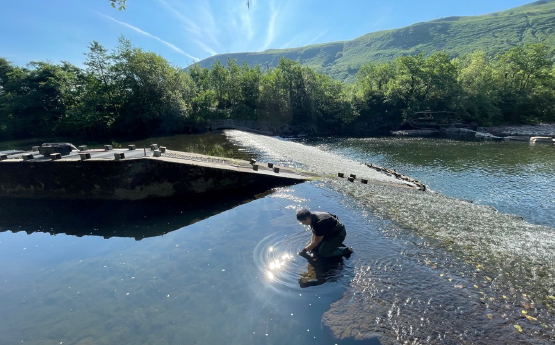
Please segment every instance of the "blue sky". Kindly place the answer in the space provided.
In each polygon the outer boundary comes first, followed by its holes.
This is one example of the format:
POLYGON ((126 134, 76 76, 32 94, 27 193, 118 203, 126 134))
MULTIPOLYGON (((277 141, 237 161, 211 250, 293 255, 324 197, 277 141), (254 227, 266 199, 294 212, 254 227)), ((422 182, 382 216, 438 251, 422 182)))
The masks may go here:
POLYGON ((450 16, 477 15, 490 13, 530 3, 530 0, 366 0, 354 1, 336 0, 249 0, 249 8, 246 0, 127 0, 128 8, 123 12, 112 8, 107 0, 27 0, 9 1, 5 0, 2 5, 0 13, 0 57, 6 58, 18 66, 22 66, 31 61, 49 61, 57 63, 63 60, 82 66, 89 43, 95 40, 108 49, 114 48, 122 35, 129 39, 133 45, 158 54, 177 66, 184 67, 195 61, 217 54, 297 47, 333 41, 350 40, 370 32, 403 27, 415 23, 450 16))

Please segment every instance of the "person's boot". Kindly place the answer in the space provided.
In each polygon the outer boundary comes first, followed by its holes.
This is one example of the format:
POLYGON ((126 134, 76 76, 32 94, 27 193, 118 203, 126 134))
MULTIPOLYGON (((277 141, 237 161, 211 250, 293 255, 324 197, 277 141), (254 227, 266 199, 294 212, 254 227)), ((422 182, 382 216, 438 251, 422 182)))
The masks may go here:
POLYGON ((354 252, 353 248, 351 247, 346 247, 343 251, 343 256, 347 259, 349 259, 354 252))

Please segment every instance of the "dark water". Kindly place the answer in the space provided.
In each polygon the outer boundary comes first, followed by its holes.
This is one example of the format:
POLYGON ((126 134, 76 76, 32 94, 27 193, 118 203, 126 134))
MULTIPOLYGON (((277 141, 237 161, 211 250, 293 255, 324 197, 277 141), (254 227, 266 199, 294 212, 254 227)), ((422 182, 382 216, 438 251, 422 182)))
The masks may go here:
MULTIPOLYGON (((37 232, 31 234, 0 232, 0 292, 0 332, 3 344, 283 344, 347 344, 351 342, 334 340, 328 328, 322 325, 321 318, 331 303, 341 296, 353 272, 352 262, 347 262, 333 275, 335 281, 309 289, 299 286, 299 280, 310 275, 307 262, 295 254, 304 244, 309 235, 294 217, 294 209, 300 202, 314 207, 325 206, 332 211, 341 211, 340 195, 328 193, 310 183, 292 189, 286 189, 160 236, 137 241, 132 238, 89 236, 78 237, 61 234, 54 235, 37 232), (328 200, 323 204, 302 200, 307 197, 317 200, 328 200)), ((73 220, 73 228, 80 228, 80 216, 60 214, 73 220)), ((64 231, 67 224, 52 223, 43 225, 64 231)), ((126 221, 126 228, 141 224, 141 219, 126 221)), ((346 223, 351 224, 356 214, 349 215, 342 211, 346 223)), ((179 224, 179 216, 172 216, 173 224, 179 224)), ((23 216, 31 217, 34 211, 28 210, 23 216)))
POLYGON ((553 258, 555 239, 552 228, 531 223, 551 225, 553 194, 535 185, 539 181, 554 184, 552 147, 409 139, 352 139, 309 143, 325 150, 316 162, 313 148, 260 136, 232 132, 232 141, 245 147, 233 146, 223 136, 158 138, 152 141, 172 149, 211 153, 213 142, 219 154, 235 157, 256 156, 261 159, 318 171, 335 171, 347 165, 358 170, 357 161, 367 161, 393 168, 420 180, 436 191, 498 208, 525 217, 528 222, 467 202, 379 185, 364 186, 337 180, 321 180, 281 189, 267 195, 247 196, 211 203, 173 201, 168 204, 132 203, 128 204, 58 205, 30 201, 0 204, 0 344, 426 344, 551 344, 555 326, 550 296, 555 296, 553 258), (357 250, 351 259, 329 265, 310 265, 295 253, 306 244, 310 234, 293 216, 300 206, 337 213, 349 231, 346 243, 357 250), (480 195, 509 193, 510 189, 492 182, 495 174, 515 180, 527 198, 510 196, 494 201, 480 195), (540 198, 552 200, 545 212, 529 216, 535 208, 531 202, 540 198), (457 178, 482 187, 460 187, 457 178), (353 162, 337 167, 339 156, 353 162), (495 152, 496 159, 488 159, 481 151, 495 152), (321 277, 328 279, 324 284, 309 287, 321 277))

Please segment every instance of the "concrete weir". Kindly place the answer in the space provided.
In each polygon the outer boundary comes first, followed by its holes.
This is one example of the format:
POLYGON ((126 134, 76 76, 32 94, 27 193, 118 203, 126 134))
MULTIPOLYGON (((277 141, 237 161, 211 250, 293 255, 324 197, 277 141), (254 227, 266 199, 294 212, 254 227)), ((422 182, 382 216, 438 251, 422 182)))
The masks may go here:
POLYGON ((81 200, 137 200, 153 198, 203 195, 239 191, 243 192, 248 191, 260 192, 275 187, 296 184, 316 177, 315 175, 304 173, 282 167, 281 170, 270 169, 252 162, 169 150, 155 145, 148 149, 137 149, 132 145, 127 149, 113 149, 110 145, 106 145, 104 150, 89 150, 84 146, 64 154, 35 147, 32 152, 10 151, 2 152, 0 163, 0 198, 27 198, 81 200))

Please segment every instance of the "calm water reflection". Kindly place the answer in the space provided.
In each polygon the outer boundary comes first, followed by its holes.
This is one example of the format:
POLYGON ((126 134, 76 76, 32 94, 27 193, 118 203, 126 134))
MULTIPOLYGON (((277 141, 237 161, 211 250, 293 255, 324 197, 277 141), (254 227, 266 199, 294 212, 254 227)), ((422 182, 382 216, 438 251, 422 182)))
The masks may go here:
POLYGON ((139 240, 149 237, 159 236, 197 222, 258 198, 262 198, 274 191, 270 190, 255 195, 237 193, 233 195, 226 194, 209 197, 183 198, 171 198, 135 201, 87 201, 79 200, 75 201, 59 200, 55 201, 43 200, 0 200, 0 232, 9 230, 13 232, 23 231, 30 234, 34 232, 43 232, 53 234, 64 234, 78 236, 101 236, 107 239, 114 237, 129 237, 139 240))
MULTIPOLYGON (((280 189, 264 197, 235 200, 223 205, 192 205, 175 203, 139 207, 140 203, 87 206, 29 202, 0 204, 0 336, 0 344, 395 344, 404 342, 442 344, 507 344, 516 343, 547 344, 553 342, 555 324, 548 300, 534 299, 521 292, 527 290, 555 295, 552 254, 540 246, 525 247, 541 240, 555 243, 547 227, 536 227, 470 204, 444 198, 409 192, 397 193, 396 188, 345 183, 341 181, 317 181, 280 189), (357 250, 352 258, 328 267, 309 264, 295 253, 307 243, 310 233, 295 220, 295 210, 300 207, 337 213, 349 232, 345 242, 357 250), (531 271, 521 250, 529 251, 541 269, 531 271), (457 243, 464 251, 452 250, 457 243), (97 236, 89 236, 91 227, 97 236)), ((392 168, 422 181, 434 190, 517 214, 534 223, 553 224, 553 146, 530 146, 520 143, 469 143, 444 140, 386 138, 382 139, 337 139, 309 143, 356 161, 365 161, 392 168)), ((269 151, 248 153, 248 149, 232 146, 220 133, 207 136, 158 138, 134 144, 147 145, 154 142, 172 149, 239 157, 256 154, 260 160, 291 161, 294 154, 307 158, 304 167, 329 168, 330 161, 315 161, 297 146, 280 147, 291 152, 270 152, 277 147, 271 140, 259 143, 269 151)), ((264 140, 251 135, 248 140, 264 140)))
MULTIPOLYGON (((295 219, 295 209, 299 203, 299 195, 316 201, 302 202, 314 208, 322 207, 338 213, 343 207, 339 205, 340 195, 326 194, 314 185, 305 184, 238 207, 159 237, 140 240, 116 238, 108 240, 92 236, 79 237, 38 233, 0 233, 0 260, 4 263, 0 268, 0 333, 6 344, 28 343, 33 344, 321 344, 350 343, 333 340, 328 328, 321 326, 321 316, 344 290, 353 272, 349 262, 335 281, 306 290, 297 282, 308 269, 306 261, 294 254, 308 239, 308 233, 295 219), (272 247, 280 257, 289 256, 281 268, 280 279, 269 279, 267 272, 274 258, 259 252, 268 252, 272 247)), ((356 214, 344 218, 348 224, 356 214)), ((132 226, 138 222, 128 221, 127 226, 132 226)))

